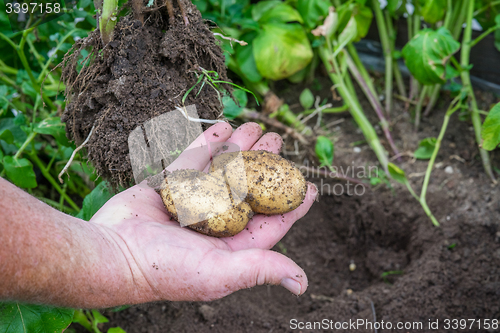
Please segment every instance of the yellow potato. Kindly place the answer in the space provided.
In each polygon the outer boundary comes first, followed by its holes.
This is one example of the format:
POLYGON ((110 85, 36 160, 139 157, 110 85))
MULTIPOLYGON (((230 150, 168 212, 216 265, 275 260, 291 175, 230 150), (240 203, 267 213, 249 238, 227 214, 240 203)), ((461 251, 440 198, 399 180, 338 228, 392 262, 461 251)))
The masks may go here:
POLYGON ((244 229, 251 218, 254 214, 249 204, 245 202, 242 202, 233 208, 226 211, 226 212, 210 218, 206 221, 201 222, 188 226, 192 229, 206 235, 218 237, 227 237, 235 235, 244 229))
POLYGON ((284 214, 297 208, 304 200, 307 188, 305 180, 303 176, 293 163, 275 154, 264 151, 245 151, 222 154, 214 158, 208 174, 195 170, 180 170, 170 173, 162 183, 158 191, 168 212, 183 226, 187 226, 203 234, 218 237, 226 237, 235 235, 244 229, 254 213, 267 214, 284 214))
POLYGON ((166 208, 170 215, 183 226, 187 226, 195 230, 208 235, 219 237, 231 236, 243 230, 250 219, 254 215, 249 205, 245 202, 233 203, 229 190, 223 178, 208 174, 195 170, 178 170, 169 174, 160 186, 159 193, 166 208))
POLYGON ((289 161, 276 154, 265 151, 244 151, 242 152, 230 153, 222 154, 214 158, 210 169, 210 173, 221 173, 225 176, 232 193, 233 197, 238 197, 248 202, 255 213, 266 214, 284 214, 297 208, 304 200, 307 189, 306 181, 300 171, 289 161), (244 164, 244 168, 242 167, 241 160, 244 164))

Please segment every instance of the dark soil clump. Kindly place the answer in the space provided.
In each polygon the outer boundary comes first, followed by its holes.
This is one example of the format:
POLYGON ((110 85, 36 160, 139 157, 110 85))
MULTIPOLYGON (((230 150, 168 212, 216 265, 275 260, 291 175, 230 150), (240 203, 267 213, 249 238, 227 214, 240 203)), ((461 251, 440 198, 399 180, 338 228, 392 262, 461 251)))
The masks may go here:
MULTIPOLYGON (((180 15, 175 16, 175 22, 170 22, 165 8, 155 10, 144 16, 144 23, 129 16, 121 19, 115 28, 113 40, 105 46, 102 45, 99 30, 93 31, 88 37, 77 42, 64 59, 63 78, 67 87, 66 94, 68 102, 62 118, 66 125, 68 136, 73 139, 78 147, 89 135, 90 131, 94 128, 86 147, 88 155, 100 176, 108 180, 115 188, 119 185, 128 186, 132 181, 132 172, 127 143, 129 133, 138 126, 150 119, 181 106, 183 96, 197 81, 197 74, 201 74, 201 68, 218 73, 221 80, 228 81, 222 52, 213 35, 203 22, 200 12, 188 1, 183 1, 189 25, 185 25, 180 15), (78 72, 82 49, 90 53, 82 62, 83 68, 78 72)), ((209 119, 221 118, 222 106, 217 92, 207 84, 196 98, 197 88, 186 98, 185 106, 195 104, 200 118, 209 119)))

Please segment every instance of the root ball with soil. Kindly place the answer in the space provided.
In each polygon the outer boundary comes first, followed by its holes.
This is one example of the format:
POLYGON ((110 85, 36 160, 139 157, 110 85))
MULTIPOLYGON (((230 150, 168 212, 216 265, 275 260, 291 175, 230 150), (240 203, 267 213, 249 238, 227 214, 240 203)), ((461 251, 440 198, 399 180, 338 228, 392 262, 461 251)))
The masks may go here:
MULTIPOLYGON (((130 132, 148 120, 183 105, 195 104, 200 118, 214 120, 222 117, 222 107, 219 92, 207 84, 202 87, 200 93, 190 93, 182 104, 185 93, 195 85, 203 70, 218 72, 220 80, 228 81, 222 52, 213 35, 203 21, 200 12, 188 0, 168 1, 164 4, 156 4, 150 9, 142 2, 132 4, 133 13, 120 19, 114 30, 112 40, 104 46, 98 28, 87 37, 77 41, 62 62, 63 69, 62 78, 66 86, 67 104, 62 119, 66 124, 67 134, 78 146, 87 139, 93 127, 93 132, 85 146, 98 174, 109 182, 115 188, 120 185, 127 187, 133 182, 127 141, 130 132)), ((223 88, 230 91, 230 85, 223 84, 223 88)))

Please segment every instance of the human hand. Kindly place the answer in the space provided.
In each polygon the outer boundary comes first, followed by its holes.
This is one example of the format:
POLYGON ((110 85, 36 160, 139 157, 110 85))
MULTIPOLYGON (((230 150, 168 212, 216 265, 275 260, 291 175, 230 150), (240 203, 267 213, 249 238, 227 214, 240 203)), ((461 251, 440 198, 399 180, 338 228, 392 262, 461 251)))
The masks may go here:
MULTIPOLYGON (((233 237, 217 238, 202 235, 188 228, 183 228, 168 215, 160 197, 153 189, 137 185, 115 196, 102 207, 90 221, 98 226, 103 235, 119 249, 127 259, 134 283, 137 287, 137 295, 131 295, 130 303, 160 300, 183 301, 206 301, 220 298, 240 289, 266 284, 281 285, 297 295, 304 293, 307 287, 307 277, 303 270, 290 259, 279 253, 270 250, 286 233, 296 220, 304 216, 313 203, 317 191, 313 184, 309 184, 305 200, 296 210, 285 214, 272 216, 256 215, 249 222, 246 229, 233 237)), ((276 154, 281 150, 282 140, 276 133, 270 133, 263 135, 259 125, 252 123, 244 124, 233 132, 227 123, 219 123, 209 128, 190 146, 194 147, 211 142, 225 142, 237 144, 243 150, 267 150, 276 154)), ((183 153, 168 169, 172 170, 184 168, 206 170, 211 156, 183 153)))

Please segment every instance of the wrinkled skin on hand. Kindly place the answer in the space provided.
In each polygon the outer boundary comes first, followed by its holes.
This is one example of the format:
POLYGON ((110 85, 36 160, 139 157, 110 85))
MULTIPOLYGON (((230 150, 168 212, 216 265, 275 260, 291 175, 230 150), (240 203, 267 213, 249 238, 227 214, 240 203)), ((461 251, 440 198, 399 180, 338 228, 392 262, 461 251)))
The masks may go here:
MULTIPOLYGON (((247 225, 247 229, 232 237, 218 238, 203 235, 187 228, 183 228, 168 215, 160 197, 154 190, 143 185, 137 185, 113 197, 95 215, 90 221, 99 225, 102 232, 118 246, 126 257, 139 292, 143 300, 204 301, 218 299, 238 290, 264 284, 281 285, 297 295, 303 294, 307 287, 307 278, 305 272, 290 259, 282 254, 270 250, 286 233, 297 220, 306 214, 315 199, 317 191, 313 184, 309 184, 305 200, 297 209, 283 215, 255 215, 247 225)), ((280 151, 282 143, 281 137, 273 132, 263 135, 259 125, 252 123, 244 124, 233 132, 229 124, 219 123, 207 129, 190 147, 198 147, 209 142, 229 142, 237 144, 243 150, 265 150, 275 153, 280 151)), ((205 156, 198 154, 190 154, 187 149, 167 170, 187 169, 208 170, 211 157, 208 151, 205 156)))

